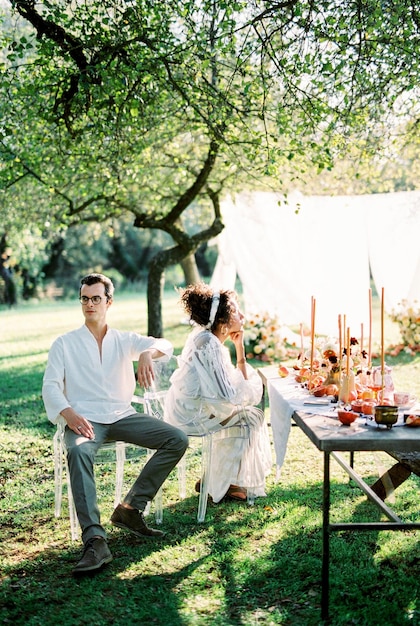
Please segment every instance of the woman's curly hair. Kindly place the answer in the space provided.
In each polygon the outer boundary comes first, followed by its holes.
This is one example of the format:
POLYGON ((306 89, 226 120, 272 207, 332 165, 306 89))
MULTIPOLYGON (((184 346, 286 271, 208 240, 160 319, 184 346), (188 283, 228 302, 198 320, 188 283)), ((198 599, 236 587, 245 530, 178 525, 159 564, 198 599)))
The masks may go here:
MULTIPOLYGON (((192 321, 202 326, 206 326, 209 321, 212 302, 212 298, 215 292, 211 287, 203 283, 198 283, 186 287, 181 293, 181 302, 186 312, 192 321)), ((220 300, 214 321, 211 327, 211 330, 223 324, 229 324, 234 307, 232 301, 237 301, 237 294, 232 290, 220 290, 220 300)))

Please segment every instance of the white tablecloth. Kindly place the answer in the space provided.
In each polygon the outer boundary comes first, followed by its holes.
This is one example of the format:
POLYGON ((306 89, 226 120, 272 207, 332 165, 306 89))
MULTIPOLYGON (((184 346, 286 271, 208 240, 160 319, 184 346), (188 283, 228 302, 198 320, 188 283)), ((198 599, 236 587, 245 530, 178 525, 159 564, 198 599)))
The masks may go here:
POLYGON ((336 404, 331 402, 329 398, 316 398, 313 396, 295 380, 295 374, 291 373, 287 378, 270 378, 267 382, 267 390, 269 399, 270 413, 270 420, 272 429, 277 468, 279 470, 283 464, 285 456, 291 425, 291 418, 295 410, 302 410, 316 414, 320 414, 329 416, 336 415, 336 404))
MULTIPOLYGON (((291 419, 294 411, 299 411, 331 417, 337 417, 337 403, 331 401, 332 397, 325 397, 317 398, 312 395, 299 383, 295 379, 295 373, 291 372, 286 378, 272 377, 267 379, 267 388, 270 410, 270 420, 272 429, 277 468, 277 475, 284 462, 291 425, 291 419)), ((377 428, 375 420, 368 421, 363 417, 359 418, 364 427, 377 428)), ((404 426, 404 413, 407 413, 408 409, 400 408, 397 426, 404 426)), ((420 403, 416 403, 409 411, 415 413, 420 412, 420 403)))

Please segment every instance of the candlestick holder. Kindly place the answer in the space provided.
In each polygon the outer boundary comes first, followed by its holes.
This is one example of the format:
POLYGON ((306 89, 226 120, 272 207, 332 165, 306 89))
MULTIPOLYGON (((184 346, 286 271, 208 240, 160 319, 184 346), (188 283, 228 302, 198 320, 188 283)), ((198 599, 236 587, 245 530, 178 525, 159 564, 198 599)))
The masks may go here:
POLYGON ((339 396, 339 402, 346 404, 351 403, 351 401, 356 399, 357 395, 355 391, 355 378, 354 374, 351 370, 347 373, 343 373, 341 379, 340 383, 339 396))

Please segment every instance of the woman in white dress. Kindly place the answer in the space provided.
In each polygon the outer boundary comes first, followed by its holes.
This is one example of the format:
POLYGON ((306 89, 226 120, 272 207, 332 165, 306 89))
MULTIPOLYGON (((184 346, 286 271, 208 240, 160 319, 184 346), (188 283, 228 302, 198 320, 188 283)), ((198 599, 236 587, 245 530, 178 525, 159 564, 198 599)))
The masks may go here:
MULTIPOLYGON (((209 286, 202 284, 188 286, 182 293, 181 302, 195 327, 187 340, 179 360, 179 366, 171 378, 171 385, 165 401, 165 419, 191 435, 203 435, 213 433, 213 451, 209 481, 209 494, 216 503, 226 497, 242 501, 247 499, 247 489, 251 489, 255 496, 265 496, 265 480, 272 467, 272 460, 269 436, 263 412, 254 405, 260 401, 262 394, 262 382, 256 371, 246 362, 244 346, 243 315, 239 308, 236 292, 228 290, 214 292, 209 286), (246 437, 229 436, 229 427, 239 424, 246 425, 245 431, 246 437), (233 342, 236 352, 236 367, 233 365, 228 348, 223 344, 228 338, 233 342)), ((199 491, 200 486, 198 482, 195 488, 199 491)))

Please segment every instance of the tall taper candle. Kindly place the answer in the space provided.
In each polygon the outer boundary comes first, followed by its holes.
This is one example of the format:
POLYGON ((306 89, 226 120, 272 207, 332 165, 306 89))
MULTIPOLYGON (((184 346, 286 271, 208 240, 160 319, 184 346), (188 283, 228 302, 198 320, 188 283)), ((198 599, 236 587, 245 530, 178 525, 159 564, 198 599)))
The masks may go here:
POLYGON ((339 352, 338 356, 340 362, 341 359, 342 345, 342 333, 341 318, 341 314, 339 314, 338 317, 338 321, 339 339, 339 352))
POLYGON ((349 377, 350 359, 350 329, 348 326, 347 330, 346 347, 346 373, 347 377, 349 377))
POLYGON ((382 385, 382 389, 384 385, 385 360, 385 356, 384 337, 384 289, 382 286, 381 299, 381 363, 382 385))
POLYGON ((312 295, 311 304, 311 346, 310 367, 311 374, 313 370, 314 350, 314 345, 315 323, 315 317, 316 301, 314 297, 312 295))
POLYGON ((303 325, 301 322, 300 327, 300 332, 301 350, 301 367, 303 367, 304 359, 304 348, 303 329, 303 325))
MULTIPOLYGON (((346 346, 346 314, 344 314, 343 317, 343 353, 346 346)), ((342 359, 342 356, 344 355, 340 355, 340 359, 342 359)))
POLYGON ((372 350, 372 290, 373 289, 369 288, 369 331, 368 352, 368 366, 369 370, 371 368, 372 350))

